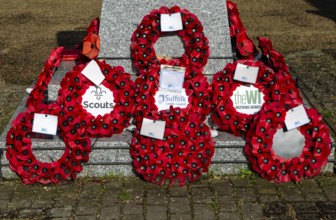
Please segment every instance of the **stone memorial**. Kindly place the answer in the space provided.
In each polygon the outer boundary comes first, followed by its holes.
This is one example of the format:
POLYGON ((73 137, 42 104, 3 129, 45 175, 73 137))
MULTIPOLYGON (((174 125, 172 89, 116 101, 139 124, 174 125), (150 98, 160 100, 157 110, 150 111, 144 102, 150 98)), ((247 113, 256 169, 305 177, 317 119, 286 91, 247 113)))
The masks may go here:
MULTIPOLYGON (((209 39, 210 51, 210 56, 203 73, 211 80, 211 75, 223 69, 225 65, 233 60, 226 5, 226 0, 203 1, 199 0, 188 1, 174 0, 164 0, 160 1, 152 0, 132 0, 134 1, 122 0, 117 1, 109 0, 104 0, 102 5, 100 30, 99 33, 101 40, 101 49, 98 59, 105 59, 111 66, 123 66, 126 72, 133 74, 133 80, 135 77, 135 71, 132 65, 130 54, 130 47, 132 34, 144 16, 154 9, 157 9, 163 6, 171 7, 175 5, 188 10, 196 15, 203 25, 205 36, 209 39)), ((83 170, 78 176, 104 176, 112 174, 115 175, 134 175, 129 149, 132 137, 132 133, 126 130, 121 134, 115 135, 111 138, 99 138, 98 140, 92 139, 93 144, 89 162, 85 164, 83 170)), ((219 135, 214 139, 215 143, 215 154, 212 160, 211 170, 216 174, 235 173, 239 173, 241 168, 247 169, 247 162, 242 150, 246 143, 242 138, 233 136, 224 132, 219 132, 219 135)), ((56 135, 48 139, 33 139, 33 149, 37 159, 47 162, 51 162, 59 157, 63 154, 64 144, 56 135)), ((184 50, 182 42, 177 36, 166 36, 160 38, 155 45, 156 54, 160 54, 164 56, 179 57, 183 54, 184 50)), ((48 88, 48 101, 54 101, 57 97, 57 93, 59 88, 59 84, 65 73, 71 70, 75 63, 71 61, 63 61, 54 75, 48 88)), ((5 156, 1 158, 2 171, 3 177, 14 177, 17 175, 9 169, 8 162, 5 156)), ((10 122, 1 137, 0 149, 6 151, 6 135, 10 127, 10 122)), ((12 120, 16 117, 18 113, 25 110, 25 102, 27 97, 25 97, 11 119, 12 120)), ((325 170, 332 171, 332 164, 329 163, 325 170)), ((334 154, 329 155, 332 159, 334 154)))

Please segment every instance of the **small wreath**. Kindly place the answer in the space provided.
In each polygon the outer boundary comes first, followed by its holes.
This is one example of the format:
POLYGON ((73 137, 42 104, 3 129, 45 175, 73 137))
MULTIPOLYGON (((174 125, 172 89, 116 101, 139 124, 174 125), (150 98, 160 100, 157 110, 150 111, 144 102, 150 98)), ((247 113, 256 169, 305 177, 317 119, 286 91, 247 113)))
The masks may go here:
MULTIPOLYGON (((322 167, 326 165, 331 149, 330 147, 331 143, 328 127, 323 123, 322 116, 314 109, 306 109, 307 114, 311 122, 298 128, 296 128, 305 139, 303 148, 300 156, 296 156, 291 158, 285 158, 275 153, 274 146, 274 137, 278 130, 285 127, 284 122, 287 110, 283 104, 277 103, 273 103, 273 104, 259 112, 257 116, 254 119, 250 129, 247 133, 246 140, 245 152, 252 166, 252 168, 264 178, 273 181, 279 182, 298 181, 302 178, 314 177, 320 173, 322 167)), ((299 146, 291 146, 292 149, 299 146)))
POLYGON ((40 103, 46 98, 45 96, 45 92, 54 72, 55 68, 57 68, 60 64, 64 49, 64 47, 59 47, 53 50, 52 50, 46 62, 45 63, 44 67, 38 78, 36 83, 28 98, 27 97, 26 105, 29 106, 35 106, 40 103))
POLYGON ((182 186, 187 183, 196 181, 200 177, 202 173, 207 172, 210 165, 211 159, 214 153, 214 143, 211 137, 209 127, 202 123, 196 122, 194 119, 198 117, 197 113, 189 114, 178 109, 171 108, 170 112, 164 115, 162 119, 166 121, 166 127, 164 135, 164 140, 159 140, 143 136, 141 136, 137 130, 133 137, 131 145, 130 151, 135 169, 146 181, 161 185, 166 183, 175 184, 182 186))
MULTIPOLYGON (((238 81, 233 80, 237 62, 232 63, 227 64, 223 71, 218 72, 214 75, 213 79, 212 90, 213 88, 212 105, 213 112, 212 117, 213 121, 218 125, 220 129, 231 133, 237 136, 243 135, 249 128, 249 124, 254 114, 247 114, 239 112, 234 108, 234 104, 231 98, 235 90, 240 86, 250 86, 250 84, 238 81)), ((253 86, 257 88, 264 96, 264 102, 261 107, 263 107, 272 100, 269 94, 272 94, 272 90, 271 81, 274 80, 274 74, 271 69, 266 68, 263 64, 259 62, 255 62, 251 60, 239 61, 241 63, 252 66, 258 66, 259 70, 257 80, 253 86)))
MULTIPOLYGON (((163 110, 159 111, 155 103, 155 95, 159 88, 160 66, 155 66, 157 67, 151 69, 150 75, 142 75, 137 78, 135 83, 136 85, 136 92, 134 116, 137 124, 141 123, 144 117, 155 117, 158 115, 164 114, 167 111, 163 110)), ((187 112, 197 112, 199 116, 198 119, 200 121, 204 121, 207 114, 208 115, 211 109, 209 108, 210 104, 210 95, 208 90, 209 84, 206 77, 204 77, 199 71, 195 76, 191 77, 187 68, 185 75, 183 87, 188 97, 188 103, 187 107, 182 109, 178 108, 182 111, 187 112)), ((171 65, 176 65, 175 61, 164 61, 164 64, 171 65)), ((168 113, 171 110, 167 109, 168 113)))
POLYGON ((190 66, 192 71, 195 71, 201 69, 206 65, 209 55, 209 50, 208 41, 203 32, 203 27, 201 23, 195 15, 184 9, 180 9, 177 5, 171 8, 161 7, 160 9, 151 11, 150 14, 146 15, 136 29, 132 36, 131 53, 133 64, 140 74, 145 74, 154 66, 159 65, 160 67, 161 62, 157 57, 155 52, 154 45, 156 42, 162 35, 160 27, 160 18, 161 14, 181 13, 183 30, 177 31, 176 33, 184 43, 185 52, 180 59, 173 59, 178 62, 182 62, 190 66))
MULTIPOLYGON (((21 178, 24 184, 43 183, 41 184, 57 183, 62 180, 75 179, 77 174, 82 171, 82 162, 87 162, 91 151, 91 141, 82 126, 74 131, 70 136, 66 134, 64 130, 60 129, 63 140, 65 143, 65 149, 63 155, 57 161, 49 162, 42 162, 36 159, 33 152, 32 145, 32 130, 34 115, 34 113, 39 113, 57 115, 59 114, 59 106, 55 104, 39 104, 35 107, 31 106, 24 112, 20 113, 12 123, 11 128, 7 134, 6 139, 6 145, 7 149, 6 154, 11 170, 17 173, 21 178)), ((62 123, 61 119, 59 116, 58 124, 60 128, 62 123)))
MULTIPOLYGON (((89 112, 83 107, 82 102, 83 96, 90 87, 95 85, 80 72, 85 68, 85 65, 78 65, 71 71, 66 74, 61 83, 61 87, 57 101, 57 103, 64 107, 66 111, 66 114, 73 113, 80 114, 84 116, 86 122, 85 125, 90 137, 110 137, 116 133, 121 133, 129 124, 134 105, 134 101, 133 99, 135 87, 133 81, 131 81, 130 74, 124 73, 124 69, 120 66, 112 67, 103 61, 101 62, 97 61, 97 62, 105 77, 105 78, 101 85, 105 86, 108 90, 112 91, 114 100, 113 110, 110 112, 103 115, 97 115, 96 117, 89 112)), ((97 100, 99 95, 97 91, 97 100)), ((97 89, 100 87, 94 87, 97 89)))

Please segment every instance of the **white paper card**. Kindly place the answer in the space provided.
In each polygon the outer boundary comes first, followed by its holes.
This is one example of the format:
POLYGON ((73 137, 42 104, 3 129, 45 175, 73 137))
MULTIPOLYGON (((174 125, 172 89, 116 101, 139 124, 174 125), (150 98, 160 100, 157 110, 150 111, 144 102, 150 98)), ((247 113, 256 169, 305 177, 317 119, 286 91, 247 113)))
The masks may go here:
POLYGON ((184 79, 184 77, 186 69, 183 67, 170 66, 166 65, 161 65, 160 76, 160 88, 168 90, 172 90, 181 92, 183 87, 184 79))
POLYGON ((300 105, 287 111, 285 119, 285 123, 287 130, 290 130, 301 126, 306 124, 310 123, 310 119, 309 119, 305 109, 304 109, 303 105, 300 105))
POLYGON ((177 12, 179 13, 167 14, 161 14, 160 20, 161 22, 161 31, 164 32, 169 32, 174 31, 183 30, 182 22, 181 13, 177 12))
POLYGON ((256 81, 258 75, 259 67, 253 67, 246 65, 238 63, 236 68, 234 76, 234 80, 235 80, 248 83, 254 84, 256 81))
POLYGON ((166 90, 158 90, 155 95, 154 97, 155 101, 155 105, 157 106, 159 111, 163 110, 167 110, 172 106, 175 108, 180 107, 178 108, 182 108, 182 109, 187 107, 189 103, 188 101, 188 97, 186 94, 185 89, 182 89, 182 92, 180 93, 171 92, 166 90))
POLYGON ((58 119, 58 117, 54 115, 44 114, 35 113, 34 115, 33 126, 32 131, 38 133, 53 135, 56 135, 57 131, 58 119))
POLYGON ((95 60, 91 60, 87 65, 82 71, 82 74, 88 78, 91 82, 98 86, 100 85, 105 78, 105 77, 101 71, 100 68, 95 60))
POLYGON ((142 125, 140 131, 140 135, 141 135, 157 139, 163 140, 164 137, 165 127, 166 122, 165 121, 153 120, 145 118, 143 118, 142 125))

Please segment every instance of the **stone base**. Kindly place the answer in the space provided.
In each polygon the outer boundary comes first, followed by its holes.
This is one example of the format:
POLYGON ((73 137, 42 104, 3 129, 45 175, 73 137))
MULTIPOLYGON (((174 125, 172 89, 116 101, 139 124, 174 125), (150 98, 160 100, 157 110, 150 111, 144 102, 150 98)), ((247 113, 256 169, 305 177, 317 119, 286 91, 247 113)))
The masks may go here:
MULTIPOLYGON (((89 162, 85 164, 83 170, 78 176, 96 176, 123 175, 127 176, 134 175, 131 158, 129 152, 129 148, 132 138, 132 133, 129 131, 125 131, 121 134, 114 135, 112 138, 102 138, 98 139, 92 148, 89 162)), ((214 138, 215 144, 215 154, 212 160, 211 171, 215 174, 236 174, 240 172, 240 169, 248 169, 248 163, 243 153, 243 149, 245 142, 242 138, 234 136, 225 132, 220 131, 218 136, 214 138)), ((64 144, 57 135, 48 139, 33 139, 33 148, 35 156, 42 161, 51 162, 51 158, 56 161, 62 155, 64 148, 64 144)), ((54 76, 48 88, 49 101, 56 100, 60 82, 65 73, 71 70, 75 63, 71 61, 63 61, 54 76)), ((3 177, 10 178, 16 177, 16 174, 9 169, 5 155, 1 160, 3 177)), ((6 151, 6 135, 10 127, 10 122, 1 136, 0 143, 0 150, 6 151)), ((11 120, 14 120, 18 114, 26 109, 25 104, 27 95, 18 107, 11 120)), ((333 163, 329 163, 322 171, 333 172, 333 163)), ((329 157, 330 161, 334 159, 334 150, 329 157)), ((92 139, 93 144, 96 139, 92 139)))

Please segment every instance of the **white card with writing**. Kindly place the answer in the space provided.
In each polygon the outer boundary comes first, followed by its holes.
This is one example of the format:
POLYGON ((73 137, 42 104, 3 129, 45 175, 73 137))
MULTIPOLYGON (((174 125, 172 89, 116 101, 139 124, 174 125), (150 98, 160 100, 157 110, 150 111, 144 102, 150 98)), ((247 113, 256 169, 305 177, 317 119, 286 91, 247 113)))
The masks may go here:
POLYGON ((95 60, 91 60, 87 65, 82 71, 82 74, 88 78, 91 82, 98 86, 102 83, 105 78, 105 77, 101 71, 100 68, 95 60))
POLYGON ((236 68, 234 76, 234 80, 235 80, 248 83, 254 84, 256 81, 258 75, 259 67, 253 67, 246 65, 238 63, 236 68))
POLYGON ((310 119, 309 119, 306 111, 303 106, 304 105, 300 105, 287 111, 285 119, 285 123, 287 130, 290 130, 301 126, 306 124, 310 123, 310 119))
POLYGON ((172 66, 165 65, 161 65, 160 74, 160 88, 168 90, 180 91, 181 92, 183 87, 185 71, 186 71, 186 68, 182 67, 172 66))
POLYGON ((161 22, 161 31, 164 32, 170 32, 174 31, 183 30, 181 14, 179 11, 178 13, 166 14, 161 14, 160 20, 161 22))
POLYGON ((44 114, 35 113, 34 115, 33 126, 32 131, 38 133, 53 135, 56 135, 57 131, 58 119, 58 117, 54 115, 44 114))
POLYGON ((140 135, 146 136, 151 138, 163 140, 164 137, 165 127, 166 122, 165 121, 153 120, 145 118, 143 118, 143 119, 140 131, 140 135))
POLYGON ((182 108, 182 109, 187 107, 189 103, 188 101, 188 97, 186 94, 185 89, 182 89, 182 92, 180 93, 171 92, 166 90, 158 90, 155 95, 154 97, 155 101, 155 105, 157 106, 159 111, 163 110, 167 110, 172 106, 175 108, 179 107, 182 108))

